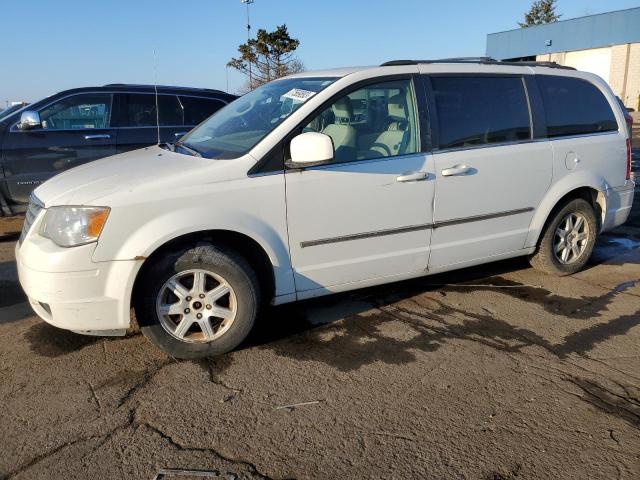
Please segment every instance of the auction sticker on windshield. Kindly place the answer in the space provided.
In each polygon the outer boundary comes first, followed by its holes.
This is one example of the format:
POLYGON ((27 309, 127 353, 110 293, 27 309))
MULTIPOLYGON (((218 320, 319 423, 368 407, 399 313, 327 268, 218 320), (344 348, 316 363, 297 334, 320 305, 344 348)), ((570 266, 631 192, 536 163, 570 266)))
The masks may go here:
POLYGON ((285 98, 290 98, 297 101, 304 102, 317 93, 315 92, 302 89, 295 88, 282 95, 285 98))

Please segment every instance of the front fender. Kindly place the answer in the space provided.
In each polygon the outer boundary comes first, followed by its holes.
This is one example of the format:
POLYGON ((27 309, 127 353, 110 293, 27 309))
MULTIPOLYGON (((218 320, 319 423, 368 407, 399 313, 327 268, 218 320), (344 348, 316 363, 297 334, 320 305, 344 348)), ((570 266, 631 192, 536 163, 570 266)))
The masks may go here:
POLYGON ((598 192, 597 200, 601 208, 602 212, 606 212, 606 198, 605 193, 609 186, 605 179, 589 171, 582 171, 565 176, 556 183, 548 190, 537 208, 530 224, 529 231, 524 248, 535 247, 541 234, 545 224, 552 211, 561 199, 571 192, 581 188, 587 187, 598 192))
POLYGON ((214 230, 224 230, 245 235, 259 244, 267 254, 273 266, 276 279, 276 293, 282 294, 294 291, 288 247, 284 190, 284 180, 280 174, 221 183, 214 186, 205 184, 195 185, 187 191, 175 190, 162 198, 158 193, 149 199, 139 199, 118 205, 112 205, 112 209, 93 256, 93 261, 143 261, 159 248, 174 239, 189 234, 214 230))

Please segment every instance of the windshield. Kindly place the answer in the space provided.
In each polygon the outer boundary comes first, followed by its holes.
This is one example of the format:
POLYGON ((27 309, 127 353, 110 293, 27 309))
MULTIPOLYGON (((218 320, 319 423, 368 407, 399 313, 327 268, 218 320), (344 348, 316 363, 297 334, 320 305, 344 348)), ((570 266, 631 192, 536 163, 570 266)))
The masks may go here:
POLYGON ((179 142, 178 146, 183 145, 206 158, 226 159, 239 157, 251 150, 254 146, 309 99, 335 81, 337 78, 294 78, 275 81, 266 84, 232 102, 189 133, 179 142))

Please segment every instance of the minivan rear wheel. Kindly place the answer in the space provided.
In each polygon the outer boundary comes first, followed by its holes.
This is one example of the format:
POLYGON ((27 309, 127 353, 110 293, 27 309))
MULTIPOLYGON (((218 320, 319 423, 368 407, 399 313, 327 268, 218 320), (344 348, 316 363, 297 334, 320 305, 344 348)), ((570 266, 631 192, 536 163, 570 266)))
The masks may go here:
POLYGON ((207 244, 176 251, 157 259, 146 271, 142 280, 139 298, 135 301, 136 314, 141 332, 153 343, 175 358, 191 359, 219 355, 234 349, 245 339, 253 327, 258 310, 260 291, 256 274, 246 260, 234 251, 224 247, 207 244))
POLYGON ((596 241, 598 230, 598 224, 593 206, 584 199, 579 198, 567 201, 552 213, 545 227, 536 252, 530 258, 530 262, 533 267, 546 273, 561 276, 569 275, 578 272, 585 266, 591 255, 596 241))

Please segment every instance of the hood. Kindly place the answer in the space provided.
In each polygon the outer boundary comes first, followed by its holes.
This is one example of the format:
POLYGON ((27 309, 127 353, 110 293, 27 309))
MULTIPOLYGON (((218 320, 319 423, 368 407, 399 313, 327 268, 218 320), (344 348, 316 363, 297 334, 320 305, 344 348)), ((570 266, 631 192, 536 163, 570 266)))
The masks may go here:
POLYGON ((98 205, 100 199, 115 194, 145 194, 159 188, 178 188, 196 183, 210 183, 227 179, 239 160, 216 160, 175 153, 155 146, 145 148, 109 157, 82 165, 61 173, 39 186, 33 193, 47 207, 59 205, 98 205))

